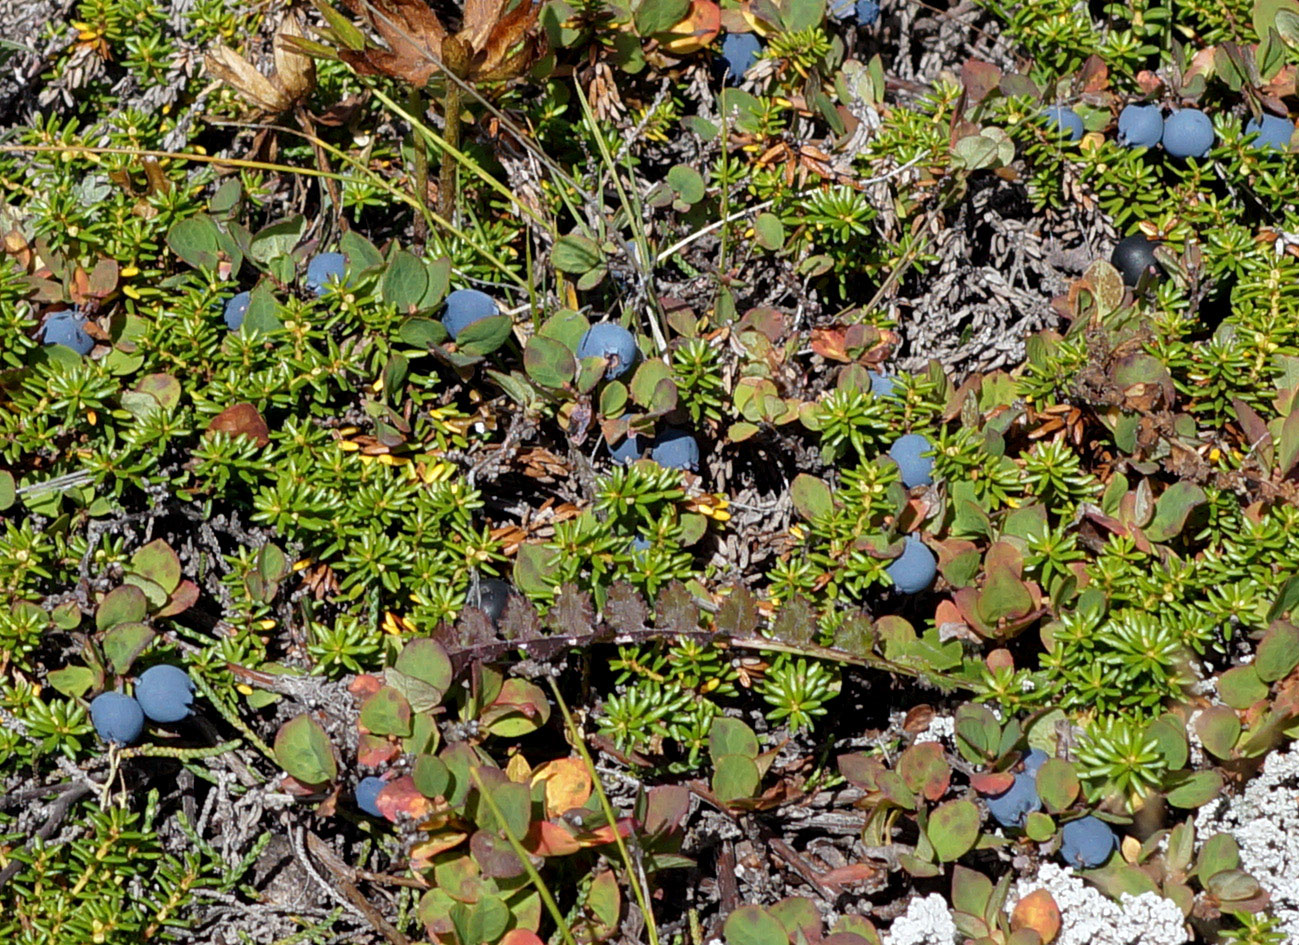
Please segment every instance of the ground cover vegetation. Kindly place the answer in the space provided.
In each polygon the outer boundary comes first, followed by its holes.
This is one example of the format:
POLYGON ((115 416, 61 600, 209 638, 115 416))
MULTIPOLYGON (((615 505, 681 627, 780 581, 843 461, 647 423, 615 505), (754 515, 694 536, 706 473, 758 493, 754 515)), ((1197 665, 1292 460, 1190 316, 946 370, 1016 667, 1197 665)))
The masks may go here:
POLYGON ((1299 939, 1299 486, 1299 231, 1294 112, 1299 103, 1298 0, 1077 2, 770 0, 350 0, 306 6, 82 0, 4 46, 0 154, 0 939, 7 943, 276 942, 857 945, 1223 942, 1274 945, 1299 939))

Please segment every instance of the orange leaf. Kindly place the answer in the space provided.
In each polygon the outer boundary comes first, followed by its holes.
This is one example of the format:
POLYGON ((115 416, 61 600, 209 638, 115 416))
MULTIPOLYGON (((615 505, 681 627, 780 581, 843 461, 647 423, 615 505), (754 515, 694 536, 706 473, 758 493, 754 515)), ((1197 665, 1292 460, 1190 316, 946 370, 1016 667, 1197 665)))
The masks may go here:
POLYGON ((589 772, 581 759, 571 757, 552 760, 538 767, 532 777, 532 785, 544 781, 547 817, 557 817, 574 808, 582 807, 591 796, 593 785, 589 772))
POLYGON ((342 0, 352 13, 371 25, 387 45, 387 49, 369 47, 361 52, 339 49, 340 56, 360 74, 378 74, 400 79, 422 88, 439 69, 437 64, 442 59, 442 44, 448 32, 431 8, 421 0, 342 0))
POLYGON ((391 781, 383 787, 376 799, 376 805, 385 818, 394 823, 403 815, 418 820, 425 818, 434 810, 433 802, 421 794, 415 787, 413 779, 409 775, 391 781))
POLYGON ((528 833, 524 839, 523 846, 528 852, 541 857, 566 856, 577 852, 583 847, 564 826, 548 821, 535 821, 530 825, 528 833))
POLYGON ((1061 914, 1057 905, 1050 893, 1045 889, 1038 889, 1019 901, 1012 912, 1011 923, 1011 930, 1030 929, 1036 932, 1045 945, 1054 940, 1061 928, 1061 914))

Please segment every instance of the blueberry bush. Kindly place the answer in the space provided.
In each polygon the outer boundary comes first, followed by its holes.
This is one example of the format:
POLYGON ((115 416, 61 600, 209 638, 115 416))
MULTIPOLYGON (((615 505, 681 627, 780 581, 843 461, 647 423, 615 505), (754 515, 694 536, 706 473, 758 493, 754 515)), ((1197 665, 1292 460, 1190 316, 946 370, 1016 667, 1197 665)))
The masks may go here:
POLYGON ((0 666, 0 941, 22 945, 98 942, 755 945, 1006 945, 1299 942, 1299 754, 1299 167, 1299 0, 921 3, 916 0, 316 0, 309 6, 155 0, 82 0, 68 10, 32 3, 33 35, 0 48, 0 666))

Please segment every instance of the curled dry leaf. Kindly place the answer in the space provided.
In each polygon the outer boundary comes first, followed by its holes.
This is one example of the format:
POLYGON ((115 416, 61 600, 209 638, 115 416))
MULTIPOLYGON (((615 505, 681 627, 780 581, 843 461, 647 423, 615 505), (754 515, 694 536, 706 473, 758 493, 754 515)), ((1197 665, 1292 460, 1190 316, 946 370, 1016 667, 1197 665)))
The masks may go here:
POLYGON ((262 75, 252 63, 227 46, 220 44, 205 56, 206 70, 215 78, 230 85, 260 113, 268 116, 279 115, 304 100, 314 88, 316 75, 314 61, 294 47, 294 40, 304 38, 303 27, 295 13, 283 18, 273 41, 274 71, 270 77, 262 75))

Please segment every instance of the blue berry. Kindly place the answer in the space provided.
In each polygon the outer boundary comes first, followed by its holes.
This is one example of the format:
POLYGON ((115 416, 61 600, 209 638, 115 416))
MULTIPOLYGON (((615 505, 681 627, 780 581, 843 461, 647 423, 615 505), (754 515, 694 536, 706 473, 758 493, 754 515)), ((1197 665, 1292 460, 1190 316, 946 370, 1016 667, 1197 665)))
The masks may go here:
POLYGON ((1042 113, 1053 127, 1059 132, 1066 134, 1069 141, 1078 141, 1083 135, 1085 130, 1083 122, 1080 116, 1069 107, 1056 105, 1045 108, 1042 113))
POLYGON ((83 356, 89 353, 94 345, 94 341, 83 329, 86 320, 76 309, 53 312, 47 316, 42 332, 43 341, 47 345, 62 345, 83 356))
POLYGON ((1049 758, 1046 752, 1040 749, 1033 748, 1024 754, 1023 761, 1025 773, 1035 778, 1037 773, 1049 758))
POLYGON ((457 339, 461 332, 474 323, 499 315, 499 309, 494 299, 485 293, 475 289, 459 289, 450 293, 445 300, 445 310, 441 320, 452 340, 457 339))
POLYGON ((1115 246, 1110 259, 1111 263, 1120 273, 1126 285, 1135 287, 1147 272, 1159 273, 1155 252, 1156 245, 1139 232, 1122 240, 1115 246))
POLYGON ((726 62, 730 81, 738 83, 761 50, 761 42, 754 33, 727 33, 722 43, 721 53, 726 62))
POLYGON ((191 715, 194 690, 193 682, 185 670, 171 664, 161 664, 150 668, 140 675, 135 686, 135 698, 146 716, 154 722, 165 723, 177 722, 191 715))
POLYGON ((924 454, 932 452, 932 447, 927 438, 922 435, 913 433, 900 436, 889 449, 889 455, 898 464, 903 484, 909 489, 919 485, 932 485, 933 458, 924 454))
POLYGON ((378 796, 387 783, 382 778, 371 776, 361 780, 357 786, 354 793, 357 807, 366 814, 377 818, 383 815, 377 804, 378 796))
POLYGON ((933 552, 919 539, 909 535, 906 540, 902 554, 887 565, 886 571, 896 588, 903 593, 910 594, 918 593, 928 588, 936 576, 937 562, 933 552))
POLYGON ((868 26, 872 25, 878 20, 880 13, 880 5, 872 0, 857 0, 855 10, 858 21, 862 24, 868 26))
POLYGON ((346 265, 346 258, 342 253, 332 252, 318 254, 312 258, 308 264, 305 280, 305 287, 319 298, 332 290, 332 284, 343 282, 346 265))
POLYGON ((650 541, 642 536, 637 536, 632 539, 629 546, 632 552, 648 551, 651 546, 650 541))
POLYGON ((511 585, 506 581, 496 578, 490 578, 479 581, 477 593, 471 590, 467 598, 467 604, 478 608, 484 611, 494 624, 497 624, 513 591, 511 585))
POLYGON ((592 326, 584 333, 577 347, 577 355, 579 359, 591 357, 603 357, 608 362, 605 374, 606 378, 613 379, 622 375, 632 366, 636 359, 638 351, 634 337, 629 331, 616 323, 604 322, 592 326))
POLYGON ((1011 787, 1005 793, 986 799, 990 815, 1003 827, 1012 828, 1023 828, 1029 814, 1041 809, 1041 801, 1037 793, 1035 777, 1029 774, 1017 774, 1011 787))
POLYGON ((1067 863, 1078 868, 1086 869, 1099 867, 1108 860, 1117 843, 1117 839, 1109 824, 1093 816, 1089 815, 1063 825, 1060 854, 1067 863))
POLYGON ((1294 123, 1288 119, 1269 114, 1264 114, 1261 120, 1252 119, 1245 125, 1245 134, 1259 134, 1258 139, 1254 142, 1254 146, 1260 148, 1266 147, 1283 150, 1289 150, 1291 138, 1295 128, 1294 123))
POLYGON ((96 731, 104 741, 127 745, 131 744, 140 736, 144 723, 144 713, 136 700, 120 692, 108 691, 97 696, 91 703, 90 710, 91 719, 96 731))
POLYGON ((608 444, 609 454, 614 462, 621 465, 627 465, 641 458, 643 451, 653 442, 651 438, 639 435, 630 431, 621 439, 616 446, 608 444))
POLYGON ((870 383, 870 391, 872 395, 884 398, 893 398, 896 384, 893 377, 879 372, 867 370, 870 383))
POLYGON ((1133 103, 1125 106, 1119 114, 1118 123, 1118 142, 1126 147, 1153 147, 1159 144, 1163 134, 1164 123, 1162 113, 1159 106, 1151 104, 1144 105, 1133 103))
POLYGON ((650 453, 650 458, 664 468, 698 471, 700 457, 699 447, 693 435, 681 430, 666 430, 655 442, 650 453))
POLYGON ((1182 109, 1171 114, 1165 119, 1162 140, 1166 152, 1176 158, 1203 157, 1212 149, 1214 141, 1214 130, 1210 119, 1201 111, 1194 109, 1182 109))
POLYGON ((227 301, 223 315, 225 323, 230 331, 238 331, 243 323, 250 305, 251 297, 250 292, 245 291, 237 294, 227 301))

